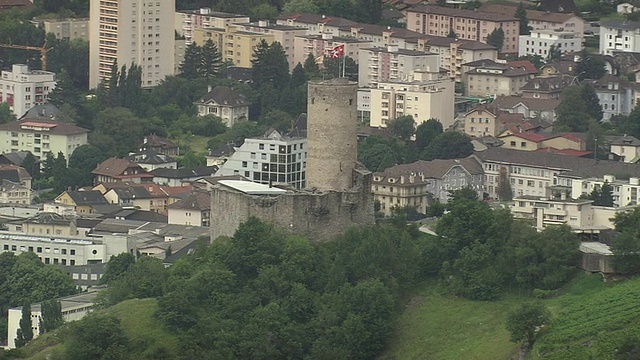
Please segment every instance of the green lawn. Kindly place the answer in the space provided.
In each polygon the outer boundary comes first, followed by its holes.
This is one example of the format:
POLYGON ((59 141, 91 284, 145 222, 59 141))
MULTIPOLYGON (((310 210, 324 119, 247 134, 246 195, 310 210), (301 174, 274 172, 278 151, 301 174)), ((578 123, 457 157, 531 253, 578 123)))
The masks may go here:
POLYGON ((411 300, 396 326, 397 330, 393 337, 388 349, 380 358, 385 360, 398 359, 436 359, 440 360, 477 359, 497 360, 507 359, 517 351, 517 347, 509 341, 509 335, 504 326, 505 315, 512 307, 515 302, 511 299, 497 302, 477 302, 438 294, 433 291, 425 291, 422 295, 416 296, 411 300))
POLYGON ((179 145, 182 150, 188 146, 197 154, 205 154, 207 150, 207 143, 211 138, 209 137, 194 135, 183 134, 178 137, 169 139, 179 145))

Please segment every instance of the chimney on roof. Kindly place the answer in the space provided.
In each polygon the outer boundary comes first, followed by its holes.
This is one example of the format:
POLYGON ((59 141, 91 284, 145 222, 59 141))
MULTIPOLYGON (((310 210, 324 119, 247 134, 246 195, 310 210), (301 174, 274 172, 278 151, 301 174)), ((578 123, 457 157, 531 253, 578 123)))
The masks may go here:
POLYGON ((212 86, 210 85, 208 85, 208 92, 209 94, 212 90, 212 86))
POLYGON ((327 16, 323 14, 322 17, 322 19, 325 19, 326 17, 327 16))

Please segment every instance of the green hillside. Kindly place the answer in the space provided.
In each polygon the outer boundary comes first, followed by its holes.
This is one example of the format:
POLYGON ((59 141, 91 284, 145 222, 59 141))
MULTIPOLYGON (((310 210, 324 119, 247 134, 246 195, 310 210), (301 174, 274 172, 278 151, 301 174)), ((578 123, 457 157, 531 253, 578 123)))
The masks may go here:
MULTIPOLYGON (((640 279, 616 283, 603 283, 601 275, 587 275, 581 274, 556 297, 543 301, 553 314, 553 321, 540 332, 538 340, 528 359, 616 359, 616 349, 639 350, 633 346, 640 343, 640 279)), ((451 296, 440 295, 433 291, 424 291, 419 296, 415 296, 402 315, 387 349, 380 358, 381 360, 402 359, 472 359, 485 360, 508 359, 517 354, 517 346, 509 341, 509 335, 504 326, 507 312, 517 305, 524 298, 509 298, 494 302, 471 301, 451 296)))
MULTIPOLYGON (((98 310, 99 314, 111 315, 120 320, 129 342, 128 349, 132 351, 133 358, 150 359, 161 350, 165 358, 174 358, 177 353, 178 342, 176 338, 167 332, 162 324, 153 316, 157 309, 157 301, 153 299, 134 299, 125 301, 105 310, 98 310)), ((68 333, 68 324, 51 333, 44 334, 33 341, 21 351, 22 358, 37 360, 44 360, 51 355, 53 359, 60 359, 65 350, 63 341, 68 333)))

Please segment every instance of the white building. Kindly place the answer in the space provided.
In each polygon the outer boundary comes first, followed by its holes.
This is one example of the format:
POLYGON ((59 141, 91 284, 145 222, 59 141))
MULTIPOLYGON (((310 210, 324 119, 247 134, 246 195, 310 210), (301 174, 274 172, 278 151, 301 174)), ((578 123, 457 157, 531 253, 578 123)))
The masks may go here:
POLYGON ((70 156, 77 147, 87 144, 87 138, 88 130, 69 123, 59 122, 46 118, 35 118, 18 120, 0 125, 0 153, 7 153, 21 151, 29 151, 38 159, 45 159, 46 153, 51 152, 55 157, 61 151, 68 162, 70 156))
POLYGON ((412 72, 417 71, 438 72, 440 68, 440 60, 438 54, 426 53, 423 51, 399 49, 396 45, 385 47, 380 47, 364 49, 360 49, 358 56, 358 86, 375 88, 379 82, 398 81, 406 80, 412 72))
POLYGON ((251 103, 240 93, 226 86, 217 86, 213 88, 209 85, 208 92, 203 97, 194 102, 198 109, 198 116, 214 115, 220 118, 225 125, 231 127, 240 122, 245 122, 249 120, 249 106, 251 103))
MULTIPOLYGON (((417 126, 432 118, 439 120, 445 129, 454 124, 454 109, 455 89, 454 80, 447 75, 443 77, 438 73, 431 73, 420 71, 414 71, 407 81, 391 81, 379 82, 376 88, 371 88, 369 93, 370 127, 386 127, 388 122, 399 117, 407 115, 412 115, 417 126)), ((365 102, 358 107, 366 108, 365 102)))
POLYGON ((552 46, 563 54, 573 52, 579 52, 582 48, 582 37, 574 32, 568 31, 546 30, 534 30, 528 35, 519 35, 519 56, 538 55, 546 59, 549 54, 549 51, 552 46))
POLYGON ((119 68, 126 64, 128 68, 133 63, 140 66, 142 71, 142 87, 151 87, 157 85, 168 75, 174 75, 174 43, 175 33, 174 28, 175 0, 150 1, 146 0, 90 1, 90 53, 89 84, 90 88, 96 88, 101 81, 107 81, 110 77, 112 65, 117 62, 119 68))
MULTIPOLYGON (((60 303, 62 317, 65 322, 76 321, 81 319, 93 309, 94 305, 94 300, 98 293, 95 289, 90 291, 57 299, 60 303)), ((8 310, 7 339, 7 349, 14 349, 17 332, 20 327, 20 321, 22 317, 22 307, 16 307, 8 310)), ((42 312, 41 303, 31 304, 31 321, 33 333, 33 338, 39 337, 40 332, 40 323, 42 319, 42 312)))
POLYGON ((275 183, 290 184, 297 188, 304 188, 306 184, 306 165, 307 151, 306 147, 307 141, 304 137, 292 137, 280 134, 277 130, 270 130, 260 138, 247 138, 242 146, 238 148, 219 169, 215 176, 241 175, 254 182, 264 184, 275 183))
POLYGON ((2 71, 0 77, 0 103, 7 103, 14 114, 18 119, 22 116, 30 109, 34 106, 46 103, 48 99, 48 95, 55 87, 55 73, 38 70, 29 70, 28 65, 20 64, 14 64, 11 71, 2 71))
POLYGON ((628 2, 624 2, 617 5, 616 9, 618 14, 630 14, 632 13, 640 10, 640 8, 639 8, 628 2))
POLYGON ((112 255, 117 255, 124 252, 135 253, 135 240, 129 240, 127 236, 113 235, 107 235, 89 238, 61 236, 52 234, 39 236, 1 231, 0 236, 0 251, 5 252, 12 252, 17 255, 26 252, 34 252, 44 264, 69 265, 83 265, 95 263, 106 263, 112 255))
POLYGON ((632 177, 627 180, 619 180, 613 175, 605 175, 604 177, 598 178, 576 179, 572 181, 571 194, 572 198, 577 198, 583 195, 587 195, 597 188, 601 188, 606 181, 611 186, 614 200, 614 206, 618 207, 635 206, 640 204, 640 178, 636 177, 632 177))
POLYGON ((599 53, 606 55, 613 55, 613 51, 632 52, 640 52, 640 22, 617 20, 609 20, 601 21, 600 34, 599 53))

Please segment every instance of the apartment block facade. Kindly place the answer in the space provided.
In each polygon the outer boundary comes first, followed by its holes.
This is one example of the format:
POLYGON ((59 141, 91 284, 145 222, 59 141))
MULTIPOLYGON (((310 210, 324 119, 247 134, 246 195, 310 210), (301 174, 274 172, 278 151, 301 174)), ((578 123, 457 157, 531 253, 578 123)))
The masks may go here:
POLYGON ((465 95, 470 96, 475 96, 482 97, 490 95, 494 96, 507 95, 519 95, 522 87, 535 76, 536 72, 526 68, 492 61, 485 60, 481 60, 472 63, 464 64, 463 68, 470 69, 464 72, 465 95))
POLYGON ((328 56, 331 50, 338 46, 344 45, 344 55, 352 58, 355 62, 359 62, 359 50, 364 49, 371 48, 372 44, 370 41, 359 40, 351 37, 335 37, 330 34, 325 34, 321 35, 299 35, 295 37, 294 44, 293 63, 302 65, 310 54, 316 59, 328 56))
POLYGON ((222 56, 222 60, 232 62, 234 66, 248 68, 252 67, 251 59, 252 60, 255 47, 263 40, 270 44, 275 42, 274 34, 248 32, 235 27, 231 26, 226 28, 202 28, 194 29, 193 34, 193 40, 196 44, 201 45, 208 40, 212 40, 216 45, 222 56))
POLYGON ((89 18, 68 18, 64 19, 36 19, 32 20, 33 25, 42 26, 46 33, 53 33, 57 39, 73 41, 76 40, 89 41, 89 18))
POLYGON ((494 61, 498 59, 498 50, 493 46, 476 41, 463 40, 444 37, 426 36, 418 41, 417 50, 438 54, 440 58, 440 66, 449 71, 449 76, 457 82, 462 82, 464 74, 463 64, 481 60, 489 60, 494 61))
POLYGON ((470 40, 486 43, 488 37, 495 29, 502 28, 505 34, 503 46, 499 53, 508 54, 518 54, 519 21, 512 16, 469 10, 463 10, 431 5, 418 5, 407 9, 407 29, 427 35, 447 37, 453 31, 459 39, 470 40))
POLYGON ((602 177, 593 177, 582 179, 577 179, 572 181, 571 193, 571 197, 578 198, 583 195, 588 195, 596 188, 601 189, 605 182, 611 186, 615 207, 637 206, 640 202, 640 178, 636 177, 631 177, 628 179, 617 179, 615 175, 605 175, 602 177))
MULTIPOLYGON (((255 33, 272 35, 274 40, 282 45, 288 61, 290 71, 297 65, 298 61, 303 64, 305 57, 301 62, 297 56, 300 52, 295 39, 298 36, 306 35, 306 29, 304 29, 292 26, 275 24, 266 20, 264 21, 240 23, 233 25, 244 31, 255 33)), ((355 57, 352 55, 347 54, 349 57, 355 57)))
POLYGON ((0 103, 7 103, 13 114, 18 118, 22 117, 28 110, 37 105, 43 104, 47 102, 49 93, 55 88, 55 73, 39 70, 30 70, 28 65, 20 64, 14 64, 11 71, 5 70, 0 73, 0 103))
POLYGON ((376 88, 379 82, 396 81, 400 81, 408 79, 412 72, 416 71, 439 72, 439 58, 438 54, 426 53, 422 51, 401 49, 396 46, 389 46, 384 48, 380 47, 359 50, 358 73, 358 86, 376 88))
POLYGON ((209 8, 201 8, 196 10, 180 10, 175 12, 175 31, 185 38, 185 45, 190 45, 193 41, 193 32, 195 29, 206 28, 217 28, 224 29, 238 23, 249 23, 250 19, 249 16, 213 11, 209 8))
POLYGON ((601 21, 600 25, 599 50, 600 54, 608 55, 612 55, 616 52, 640 52, 640 22, 617 20, 612 19, 601 21))
POLYGON ((575 52, 579 52, 582 48, 582 37, 573 32, 552 30, 534 30, 528 35, 520 35, 519 40, 519 56, 533 56, 537 55, 547 59, 551 46, 562 54, 575 52))
POLYGON ((385 82, 378 83, 376 88, 371 88, 369 94, 370 127, 386 127, 388 122, 401 116, 410 115, 414 118, 416 126, 432 118, 439 120, 445 129, 454 124, 454 110, 455 88, 454 81, 447 76, 439 76, 439 73, 413 72, 407 81, 385 82))
POLYGON ((89 82, 90 88, 95 88, 102 82, 106 82, 110 77, 112 65, 116 62, 120 68, 124 65, 129 66, 133 63, 141 67, 141 87, 148 88, 157 85, 168 75, 174 75, 175 0, 152 1, 148 0, 103 0, 90 2, 90 23, 89 27, 90 41, 90 59, 89 82))

